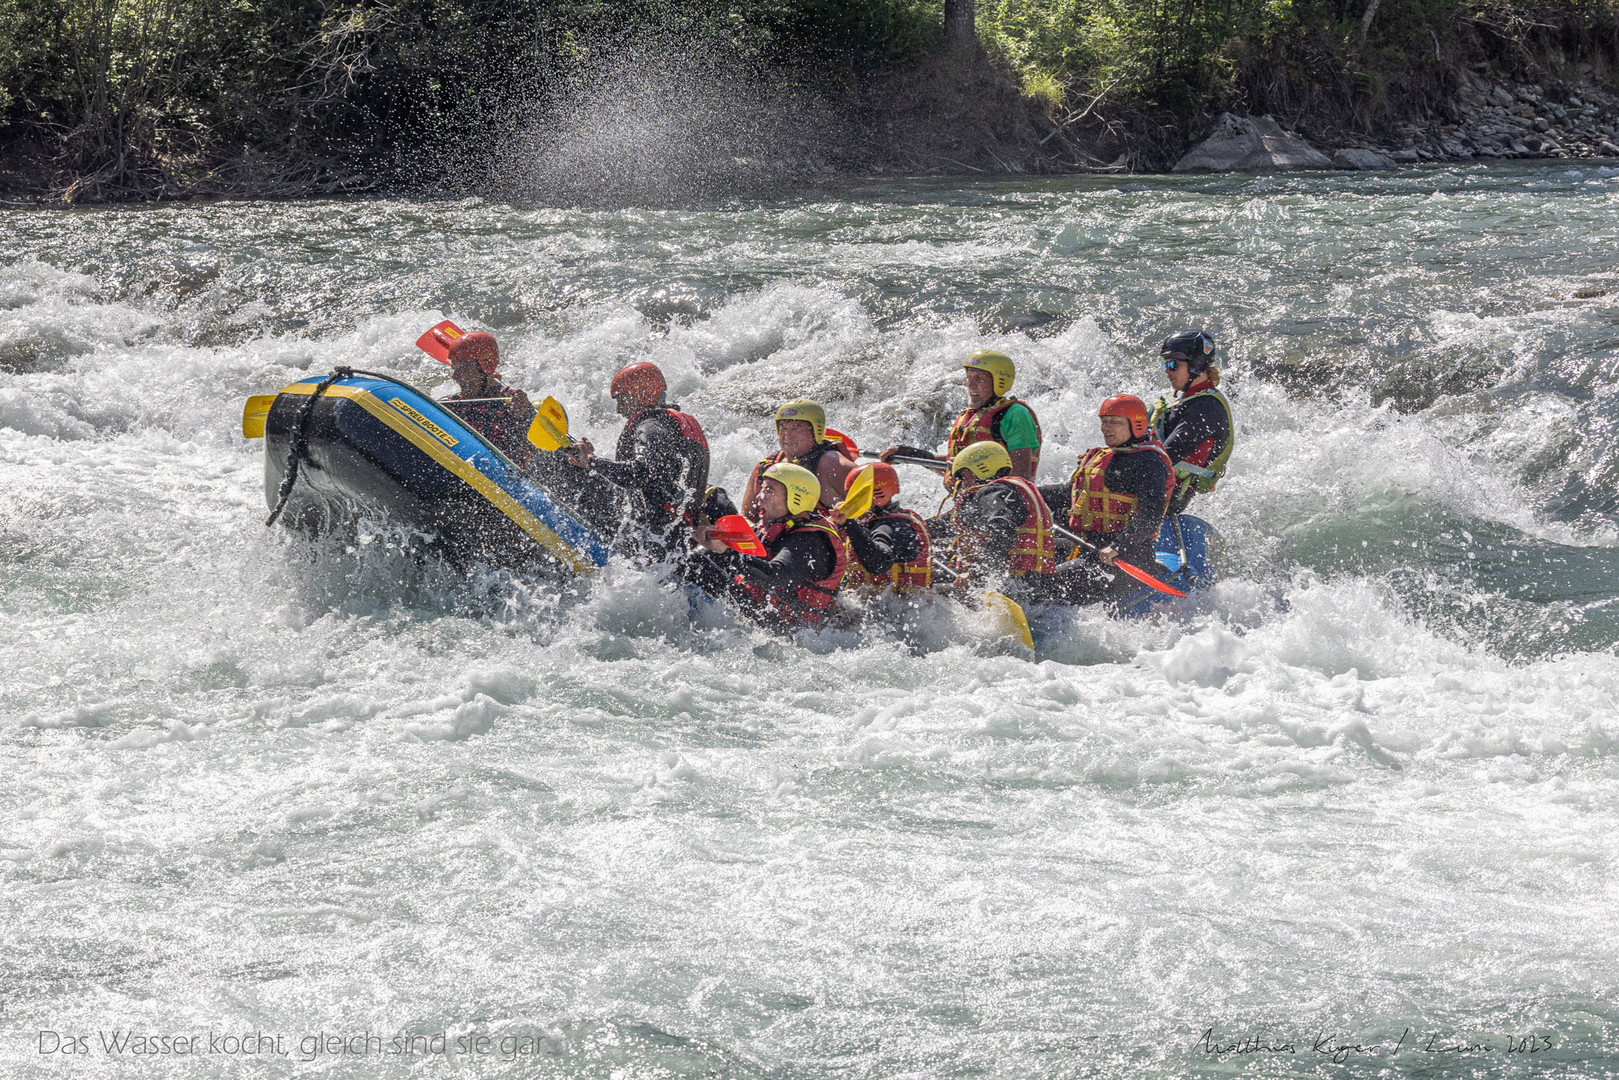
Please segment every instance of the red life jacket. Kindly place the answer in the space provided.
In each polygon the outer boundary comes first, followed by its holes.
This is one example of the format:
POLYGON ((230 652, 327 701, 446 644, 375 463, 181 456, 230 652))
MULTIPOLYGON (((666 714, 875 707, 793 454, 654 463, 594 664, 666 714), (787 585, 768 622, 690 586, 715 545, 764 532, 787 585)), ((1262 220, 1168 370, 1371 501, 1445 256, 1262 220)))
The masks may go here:
POLYGON ((843 537, 836 528, 817 513, 813 512, 801 518, 791 518, 768 525, 760 539, 766 549, 768 557, 774 557, 786 536, 805 531, 817 531, 826 536, 831 544, 835 558, 834 570, 825 577, 814 582, 766 590, 761 584, 744 582, 744 593, 762 610, 784 625, 818 626, 824 621, 849 564, 843 537))
POLYGON ((615 458, 619 462, 627 461, 633 452, 635 428, 649 413, 661 413, 675 421, 682 438, 688 445, 685 452, 687 467, 686 481, 692 492, 691 505, 683 506, 665 504, 662 508, 665 513, 681 516, 688 525, 695 521, 695 506, 702 501, 707 488, 710 462, 709 445, 697 419, 671 405, 659 405, 645 408, 629 417, 619 437, 615 458))
MULTIPOLYGON (((453 407, 447 411, 480 434, 519 466, 526 468, 533 460, 534 449, 527 439, 527 432, 536 412, 523 391, 508 388, 492 376, 488 385, 478 398, 512 397, 510 402, 485 402, 453 407)), ((452 402, 464 400, 460 392, 443 400, 452 402)))
MULTIPOLYGON (((973 492, 997 483, 1010 485, 1021 494, 1026 510, 1025 520, 1018 527, 1016 539, 1008 556, 1007 571, 1016 577, 1031 573, 1048 574, 1056 571, 1056 562, 1052 514, 1033 482, 1019 476, 1009 475, 993 479, 973 492)), ((958 528, 955 545, 955 561, 957 568, 965 572, 970 570, 981 554, 986 537, 960 528, 960 513, 963 501, 973 493, 968 491, 957 497, 954 511, 958 528)))
POLYGON ((709 450, 709 445, 698 421, 693 417, 681 411, 674 405, 650 406, 641 410, 627 420, 624 433, 620 436, 619 461, 626 456, 629 448, 625 440, 629 439, 639 421, 651 412, 661 412, 672 418, 678 425, 682 436, 688 441, 695 443, 705 451, 709 450))
POLYGON ((1154 452, 1162 459, 1166 475, 1165 494, 1167 499, 1174 489, 1175 479, 1172 463, 1156 435, 1149 435, 1135 445, 1119 447, 1099 447, 1088 450, 1079 460, 1071 479, 1071 500, 1069 526, 1076 531, 1086 533, 1117 534, 1127 527, 1136 510, 1138 500, 1135 495, 1114 492, 1107 488, 1105 480, 1107 469, 1115 454, 1154 452))
POLYGON ((933 579, 930 538, 923 518, 916 511, 894 507, 873 509, 867 516, 871 525, 888 518, 903 518, 910 524, 919 538, 920 550, 916 558, 909 562, 895 562, 882 578, 873 577, 864 567, 857 557, 849 559, 843 587, 893 588, 900 593, 932 587, 933 579))
MULTIPOLYGON (((790 458, 785 451, 778 451, 774 454, 761 459, 756 465, 750 477, 749 488, 754 491, 758 491, 764 469, 783 461, 789 461, 805 468, 819 478, 818 467, 821 458, 828 453, 843 453, 845 449, 843 443, 833 440, 824 440, 806 454, 790 458)), ((819 506, 829 508, 835 505, 842 496, 823 485, 819 506)))
POLYGON ((1005 444, 1000 435, 1000 422, 1005 412, 1014 404, 1021 405, 1028 410, 1036 428, 1037 444, 1031 451, 1031 470, 1037 470, 1043 437, 1038 417, 1026 402, 1010 398, 997 398, 978 409, 969 408, 957 416, 949 435, 945 457, 952 461, 961 449, 980 441, 993 441, 1005 444))

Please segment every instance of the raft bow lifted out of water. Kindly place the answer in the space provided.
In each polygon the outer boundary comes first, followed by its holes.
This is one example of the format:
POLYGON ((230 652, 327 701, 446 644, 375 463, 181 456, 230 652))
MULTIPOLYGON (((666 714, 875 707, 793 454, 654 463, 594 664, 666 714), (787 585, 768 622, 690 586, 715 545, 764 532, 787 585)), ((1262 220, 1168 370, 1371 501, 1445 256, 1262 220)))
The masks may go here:
POLYGON ((271 400, 250 398, 244 411, 244 435, 266 438, 265 487, 271 518, 311 537, 354 525, 361 517, 389 520, 437 537, 452 557, 507 566, 546 562, 582 574, 605 564, 612 549, 492 445, 425 393, 388 377, 339 367, 329 378, 300 381, 285 388, 271 400))

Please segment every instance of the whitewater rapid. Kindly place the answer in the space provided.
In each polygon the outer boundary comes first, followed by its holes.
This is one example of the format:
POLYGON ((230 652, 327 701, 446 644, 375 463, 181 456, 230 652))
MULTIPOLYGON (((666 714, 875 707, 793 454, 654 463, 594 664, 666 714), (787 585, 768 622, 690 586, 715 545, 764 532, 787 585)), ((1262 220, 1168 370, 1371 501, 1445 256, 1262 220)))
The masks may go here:
MULTIPOLYGON (((1352 176, 931 183, 843 188, 784 203, 584 212, 486 202, 226 204, 102 211, 0 210, 0 824, 1 1070, 5 1075, 388 1076, 447 1070, 500 1077, 1619 1076, 1616 901, 1619 697, 1619 398, 1619 169, 1562 165, 1352 176), (1206 324, 1220 337, 1239 439, 1228 480, 1194 508, 1224 535, 1226 578, 1185 617, 1124 623, 1088 611, 1050 622, 1034 660, 992 649, 971 614, 943 604, 905 634, 834 632, 791 643, 711 612, 695 624, 682 592, 622 565, 581 591, 415 560, 388 529, 314 549, 264 527, 262 445, 240 437, 241 401, 343 363, 435 387, 444 373, 410 344, 442 317, 497 333, 508 382, 567 403, 574 428, 606 446, 618 430, 605 382, 624 363, 653 359, 711 436, 715 479, 736 488, 770 441, 774 405, 807 394, 863 445, 942 444, 971 349, 1007 350, 1046 430, 1040 480, 1054 483, 1096 439, 1095 405, 1111 392, 1162 393, 1155 342, 1182 325, 1206 324), (214 1050, 209 1038, 258 1032, 271 1048, 214 1050), (183 1037, 136 1055, 114 1032, 183 1037)), ((938 481, 904 469, 902 501, 930 513, 938 481)))

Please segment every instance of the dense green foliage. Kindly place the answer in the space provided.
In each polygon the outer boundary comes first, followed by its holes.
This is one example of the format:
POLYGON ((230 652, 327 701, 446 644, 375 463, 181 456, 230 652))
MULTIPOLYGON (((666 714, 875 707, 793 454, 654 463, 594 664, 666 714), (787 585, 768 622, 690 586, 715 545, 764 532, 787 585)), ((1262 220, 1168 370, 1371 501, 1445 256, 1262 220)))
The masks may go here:
POLYGON ((1606 51, 1611 56, 1619 45, 1619 0, 1540 0, 1523 4, 1505 0, 1028 0, 979 0, 979 32, 989 48, 1020 73, 1028 90, 1047 99, 1108 94, 1112 99, 1182 111, 1223 104, 1235 94, 1265 92, 1263 83, 1310 83, 1346 77, 1363 99, 1376 99, 1388 82, 1422 69, 1431 75, 1444 55, 1498 56, 1507 68, 1547 45, 1583 55, 1606 51))
MULTIPOLYGON (((390 149, 426 138, 473 111, 467 103, 542 92, 547 82, 595 54, 650 37, 681 42, 787 79, 827 86, 852 85, 866 72, 905 63, 940 46, 944 0, 0 0, 0 149, 28 146, 70 197, 104 198, 208 187, 298 190, 374 171, 390 149)), ((1016 72, 1028 94, 1066 112, 1100 97, 1142 112, 1187 115, 1237 99, 1260 110, 1287 109, 1289 93, 1333 82, 1334 108, 1348 100, 1368 123, 1389 84, 1425 68, 1464 38, 1509 60, 1532 39, 1583 54, 1615 52, 1619 0, 1064 0, 978 0, 978 37, 996 61, 1016 72)))
POLYGON ((518 85, 533 91, 584 55, 649 35, 700 43, 746 62, 812 71, 852 70, 901 60, 928 47, 937 33, 941 0, 245 0, 0 0, 0 144, 29 140, 49 148, 55 165, 78 185, 72 194, 90 198, 161 192, 166 178, 225 161, 264 171, 253 187, 297 186, 316 172, 372 157, 379 148, 435 130, 435 121, 464 110, 468 101, 518 85))

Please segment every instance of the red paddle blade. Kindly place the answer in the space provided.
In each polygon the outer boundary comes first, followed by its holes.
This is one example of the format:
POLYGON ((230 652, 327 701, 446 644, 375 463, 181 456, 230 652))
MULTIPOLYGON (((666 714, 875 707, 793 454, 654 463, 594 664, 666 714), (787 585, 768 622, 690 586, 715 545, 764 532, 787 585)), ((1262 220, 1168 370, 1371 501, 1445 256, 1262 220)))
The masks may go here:
POLYGON ((464 336, 464 332, 450 320, 444 320, 425 332, 416 342, 416 346, 440 362, 449 364, 448 354, 450 347, 460 338, 464 336))
POLYGON ((1121 560, 1115 560, 1113 566, 1144 584, 1165 594, 1177 597, 1186 598, 1187 594, 1163 582, 1137 567, 1121 560))
POLYGON ((860 451, 855 441, 849 436, 834 429, 826 428, 825 433, 827 438, 841 442, 846 449, 850 457, 860 457, 860 451))
POLYGON ((768 553, 749 524, 741 515, 733 514, 720 517, 711 527, 710 535, 718 539, 732 549, 744 554, 765 557, 768 553))

